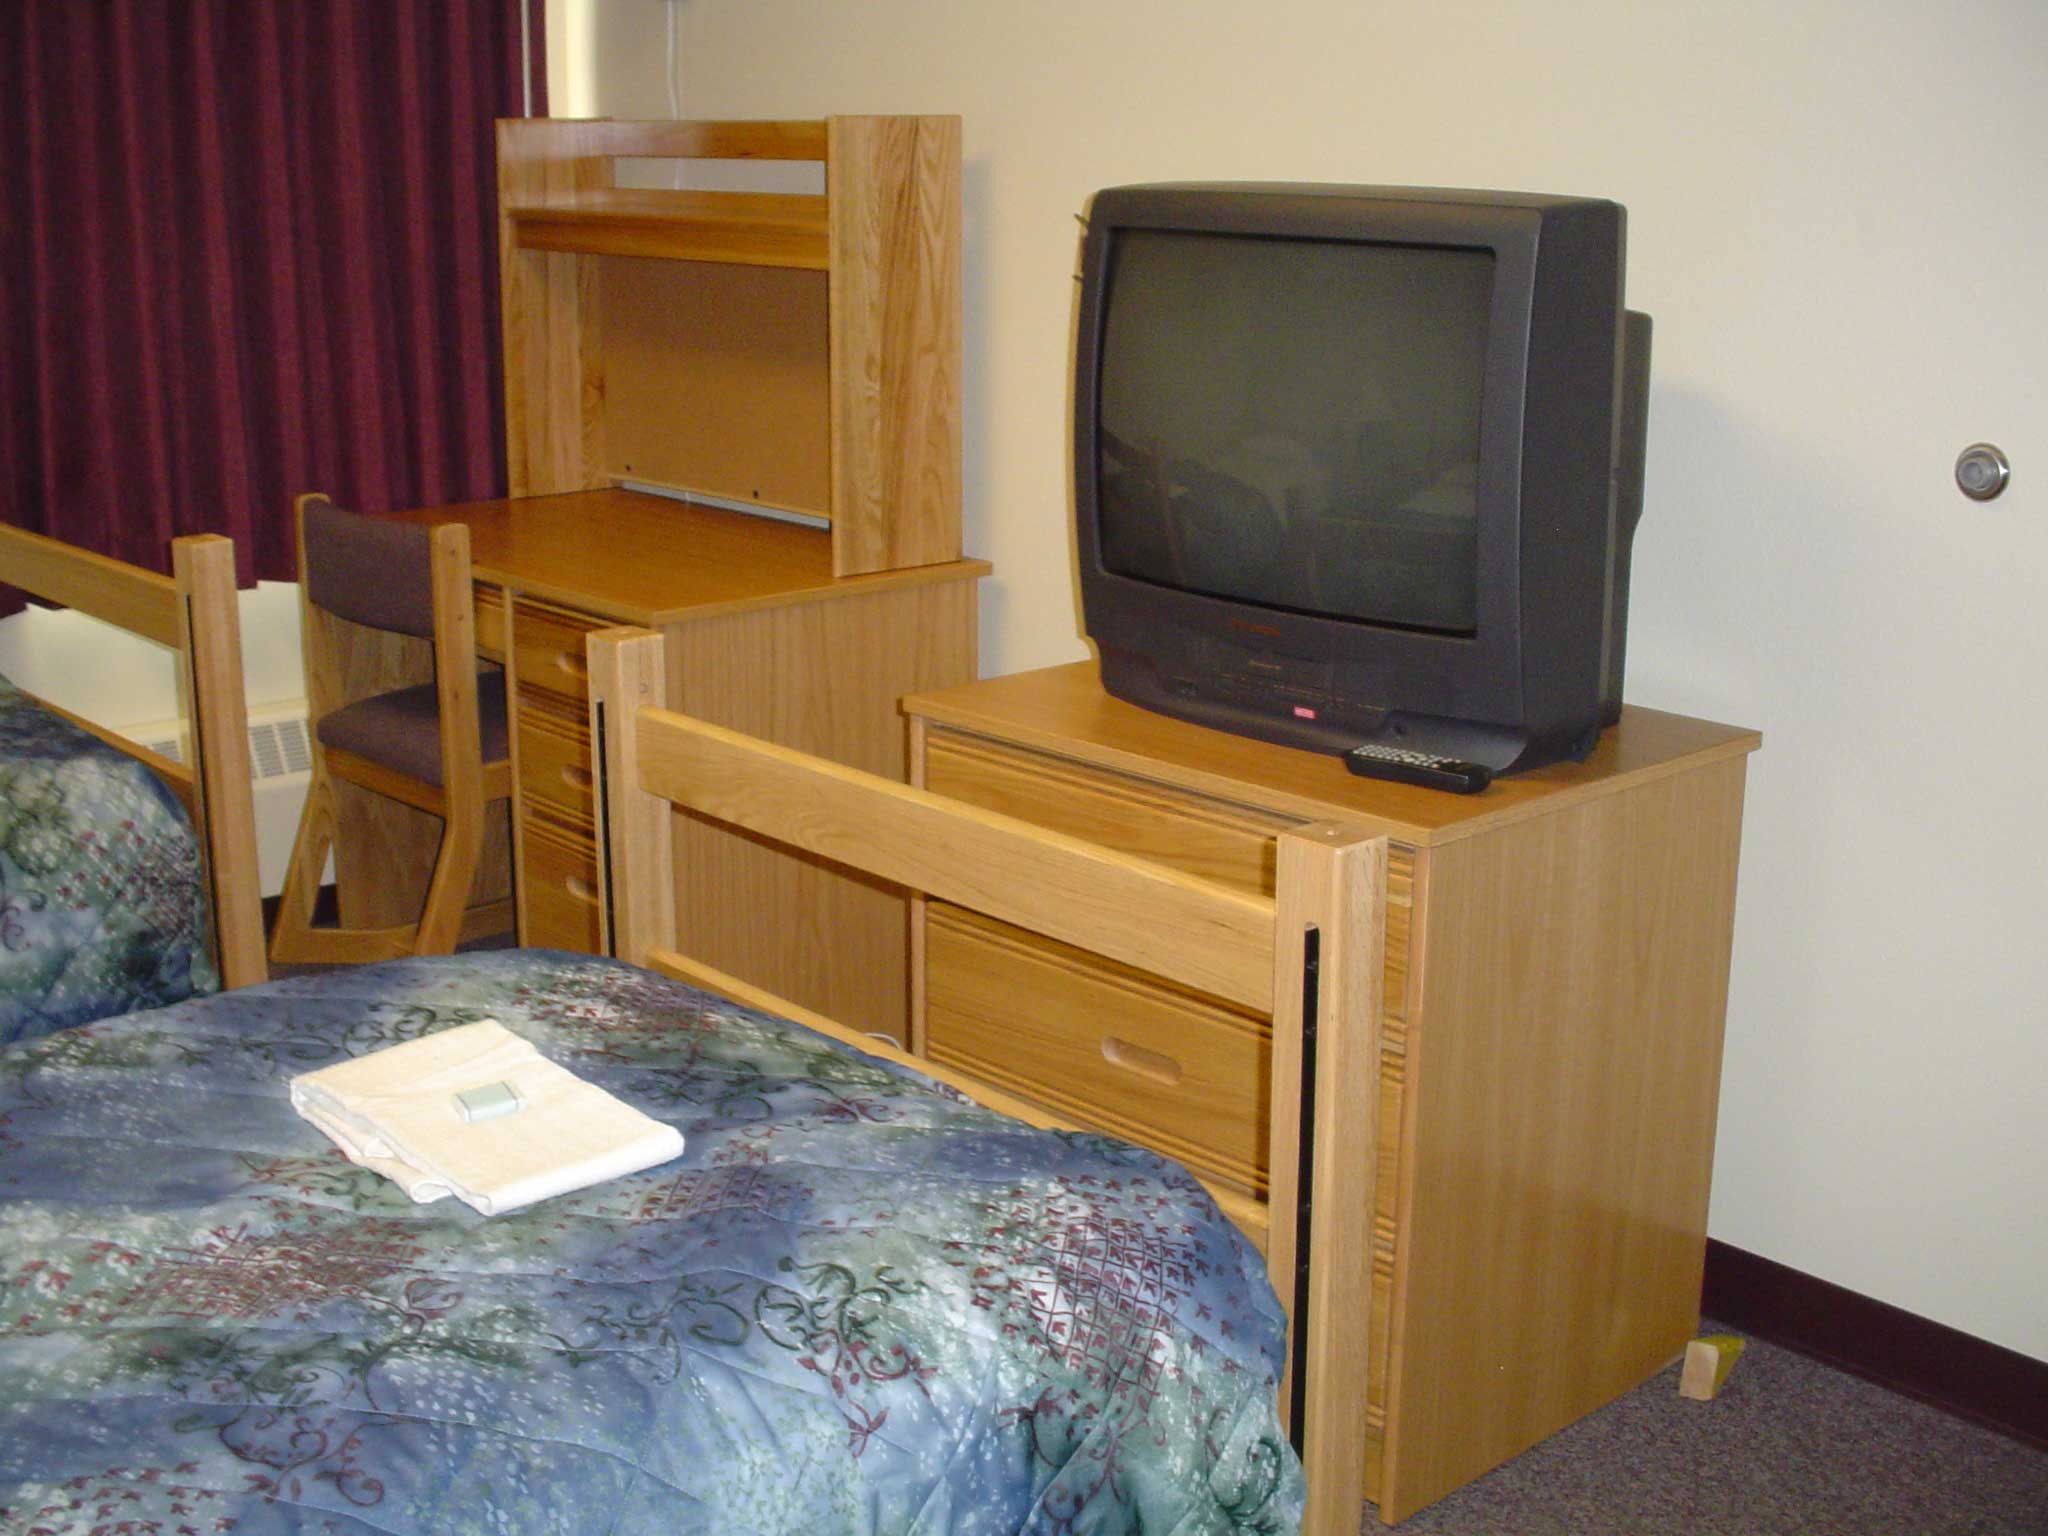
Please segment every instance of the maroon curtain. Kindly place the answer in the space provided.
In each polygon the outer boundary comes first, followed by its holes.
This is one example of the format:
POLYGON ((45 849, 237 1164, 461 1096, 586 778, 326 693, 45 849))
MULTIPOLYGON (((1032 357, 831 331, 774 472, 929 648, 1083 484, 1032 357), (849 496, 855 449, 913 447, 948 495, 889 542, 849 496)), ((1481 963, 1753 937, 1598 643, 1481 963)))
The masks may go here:
POLYGON ((292 576, 291 496, 315 488, 366 510, 432 504, 503 493, 502 410, 498 363, 493 120, 544 111, 537 0, 5 0, 0 5, 0 519, 160 570, 174 534, 218 530, 236 539, 242 579, 292 576))

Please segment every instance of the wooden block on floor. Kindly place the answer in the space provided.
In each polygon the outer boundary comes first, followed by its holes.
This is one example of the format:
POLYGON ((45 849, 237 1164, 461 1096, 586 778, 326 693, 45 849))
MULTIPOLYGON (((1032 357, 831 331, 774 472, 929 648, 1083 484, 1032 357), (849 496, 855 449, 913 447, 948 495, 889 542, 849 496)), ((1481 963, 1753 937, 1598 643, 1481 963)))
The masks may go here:
POLYGON ((1719 1393, 1742 1349, 1745 1340, 1735 1335, 1711 1335, 1690 1341, 1685 1351, 1679 1387, 1681 1397, 1699 1401, 1710 1401, 1719 1393))

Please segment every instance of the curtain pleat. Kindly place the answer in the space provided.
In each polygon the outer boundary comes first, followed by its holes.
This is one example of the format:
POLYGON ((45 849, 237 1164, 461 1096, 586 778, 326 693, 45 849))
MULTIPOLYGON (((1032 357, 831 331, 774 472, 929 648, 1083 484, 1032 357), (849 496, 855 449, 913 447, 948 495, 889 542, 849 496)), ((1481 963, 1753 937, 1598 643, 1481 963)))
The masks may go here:
POLYGON ((541 0, 9 0, 0 6, 0 399, 0 519, 160 570, 173 535, 216 530, 236 539, 242 579, 292 576, 290 498, 313 488, 370 511, 502 495, 503 462, 497 314, 494 119, 522 113, 521 5, 539 39, 541 0))

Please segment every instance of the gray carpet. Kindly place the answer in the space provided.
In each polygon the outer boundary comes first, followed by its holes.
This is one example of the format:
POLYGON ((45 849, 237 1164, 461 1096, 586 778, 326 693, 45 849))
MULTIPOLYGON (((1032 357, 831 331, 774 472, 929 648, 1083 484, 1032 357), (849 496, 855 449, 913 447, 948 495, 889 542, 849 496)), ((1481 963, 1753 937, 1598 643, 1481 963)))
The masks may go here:
MULTIPOLYGON (((1702 1404, 1678 1396, 1676 1367, 1401 1524, 1401 1536, 2048 1536, 2048 1454, 1772 1345, 1751 1339, 1717 1399, 1702 1404)), ((1702 1332, 1732 1332, 1709 1322, 1702 1332)), ((1367 1531, 1381 1529, 1368 1511, 1367 1531)))

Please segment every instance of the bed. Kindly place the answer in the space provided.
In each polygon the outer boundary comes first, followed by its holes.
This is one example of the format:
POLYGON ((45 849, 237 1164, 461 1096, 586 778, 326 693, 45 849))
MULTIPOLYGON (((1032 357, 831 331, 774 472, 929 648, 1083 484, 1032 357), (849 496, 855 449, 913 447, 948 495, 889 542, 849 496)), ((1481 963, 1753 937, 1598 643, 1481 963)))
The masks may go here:
POLYGON ((265 972, 231 541, 210 534, 173 541, 173 576, 162 576, 22 530, 0 527, 0 578, 34 596, 75 608, 173 649, 193 747, 191 764, 176 762, 114 736, 0 679, 0 1043, 262 979, 265 972))
POLYGON ((1278 900, 1251 898, 641 705, 662 695, 660 639, 610 633, 592 642, 606 832, 605 902, 626 961, 526 950, 411 959, 287 980, 83 1025, 0 1051, 0 1530, 449 1532, 1356 1531, 1361 1500, 1348 1385, 1362 1378, 1363 1305, 1342 1287, 1371 1116, 1313 1117, 1354 1071, 1346 1015, 1369 1006, 1377 968, 1350 935, 1370 907, 1384 845, 1330 828, 1284 840, 1278 900), (1161 928, 1198 924, 1201 985, 1273 998, 1300 1029, 1279 1047, 1274 1193, 1266 1203, 1208 1191, 1172 1162, 906 1060, 892 1046, 766 999, 673 953, 672 800, 957 897, 983 886, 996 913, 1088 927, 1111 954, 1157 964, 1161 928), (291 1076, 485 1017, 684 1135, 680 1159, 493 1219, 447 1202, 413 1206, 393 1184, 347 1161, 289 1107, 291 1076))

